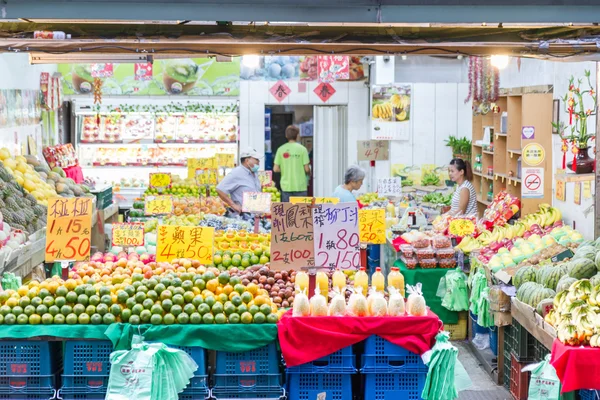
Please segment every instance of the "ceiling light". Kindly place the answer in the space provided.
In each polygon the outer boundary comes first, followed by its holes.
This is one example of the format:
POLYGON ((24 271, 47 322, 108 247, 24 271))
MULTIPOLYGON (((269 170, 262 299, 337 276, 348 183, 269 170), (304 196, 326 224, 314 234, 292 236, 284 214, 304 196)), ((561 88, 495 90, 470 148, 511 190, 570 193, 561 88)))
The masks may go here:
POLYGON ((492 55, 491 58, 491 65, 499 69, 503 69, 507 66, 509 61, 509 57, 506 55, 492 55))
POLYGON ((401 57, 403 61, 406 61, 408 57, 406 56, 408 55, 402 55, 401 57))
POLYGON ((242 63, 245 67, 250 68, 258 68, 260 64, 260 57, 257 55, 244 55, 242 58, 242 63))

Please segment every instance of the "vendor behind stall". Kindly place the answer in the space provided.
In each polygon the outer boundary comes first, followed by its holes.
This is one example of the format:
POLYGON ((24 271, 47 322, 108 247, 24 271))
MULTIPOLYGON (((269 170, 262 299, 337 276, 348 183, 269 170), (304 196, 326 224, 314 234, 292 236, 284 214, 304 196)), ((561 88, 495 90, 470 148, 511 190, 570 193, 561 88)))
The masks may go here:
POLYGON ((230 208, 231 212, 234 216, 238 216, 242 214, 242 207, 243 193, 248 192, 261 192, 261 185, 258 177, 258 173, 260 161, 258 152, 251 147, 240 153, 240 165, 233 169, 230 173, 226 175, 216 188, 217 193, 223 202, 230 208))
POLYGON ((455 157, 450 163, 448 171, 450 179, 457 184, 456 189, 452 197, 451 208, 448 214, 453 216, 458 215, 473 215, 477 214, 477 199, 475 189, 471 182, 473 175, 471 167, 469 162, 455 157))
POLYGON ((363 181, 365 177, 365 171, 361 168, 354 165, 349 167, 344 176, 344 184, 337 187, 333 193, 331 197, 339 198, 341 203, 356 202, 356 198, 352 192, 358 190, 362 187, 363 181))

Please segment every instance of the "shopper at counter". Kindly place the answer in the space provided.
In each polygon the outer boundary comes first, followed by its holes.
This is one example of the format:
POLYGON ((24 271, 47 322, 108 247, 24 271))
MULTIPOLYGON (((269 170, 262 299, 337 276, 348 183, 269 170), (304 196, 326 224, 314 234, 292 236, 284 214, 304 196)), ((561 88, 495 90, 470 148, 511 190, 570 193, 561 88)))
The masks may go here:
POLYGON ((286 128, 285 133, 288 143, 282 146, 277 150, 275 158, 273 171, 277 173, 281 172, 281 178, 280 183, 282 192, 281 197, 281 202, 289 202, 290 197, 307 197, 307 178, 310 173, 310 163, 307 149, 297 141, 300 131, 296 126, 291 125, 286 128))
POLYGON ((359 190, 362 186, 365 176, 365 171, 361 168, 357 166, 352 166, 345 172, 344 179, 344 184, 337 187, 333 193, 331 197, 339 198, 341 203, 356 202, 356 199, 352 192, 353 191, 359 190))
POLYGON ((477 199, 475 189, 471 182, 473 175, 471 167, 469 162, 458 158, 451 160, 448 171, 450 179, 457 184, 456 189, 453 195, 451 203, 451 208, 448 214, 453 215, 477 215, 477 199))
POLYGON ((258 177, 258 173, 260 161, 258 152, 251 148, 240 153, 240 165, 232 170, 229 174, 226 175, 216 188, 217 193, 223 202, 232 210, 234 214, 239 215, 242 213, 242 208, 243 194, 246 192, 261 192, 261 185, 258 177))

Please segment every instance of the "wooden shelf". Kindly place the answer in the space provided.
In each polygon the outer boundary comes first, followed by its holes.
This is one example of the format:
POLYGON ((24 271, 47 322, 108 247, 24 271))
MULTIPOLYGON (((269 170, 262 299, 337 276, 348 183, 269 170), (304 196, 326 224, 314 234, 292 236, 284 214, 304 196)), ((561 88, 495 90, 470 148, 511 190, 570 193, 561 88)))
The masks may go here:
POLYGON ((482 153, 485 154, 490 155, 494 155, 494 153, 492 150, 491 152, 486 150, 482 150, 482 153))
POLYGON ((517 150, 509 149, 508 152, 511 158, 513 158, 513 155, 520 155, 522 154, 522 150, 517 150))
POLYGON ((506 133, 495 133, 494 136, 495 134, 496 138, 502 137, 506 137, 509 135, 506 133))
POLYGON ((559 174, 555 175, 555 179, 560 181, 569 182, 577 182, 594 181, 595 177, 595 173, 583 174, 574 174, 567 173, 563 174, 559 174))
POLYGON ((478 202, 487 206, 488 206, 492 203, 486 200, 484 200, 480 198, 477 199, 478 202))
POLYGON ((473 174, 477 176, 481 177, 485 179, 491 180, 494 178, 490 176, 479 172, 475 172, 474 170, 473 174))
POLYGON ((476 144, 472 144, 473 148, 474 147, 482 148, 482 145, 476 144))

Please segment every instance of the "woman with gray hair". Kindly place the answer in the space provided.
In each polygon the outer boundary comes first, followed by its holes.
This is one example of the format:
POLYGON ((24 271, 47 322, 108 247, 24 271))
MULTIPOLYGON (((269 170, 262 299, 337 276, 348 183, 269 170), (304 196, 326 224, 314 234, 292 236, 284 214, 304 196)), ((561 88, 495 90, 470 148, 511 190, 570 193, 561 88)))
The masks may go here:
POLYGON ((365 171, 358 166, 354 165, 349 167, 345 173, 344 178, 344 184, 337 187, 333 193, 331 197, 339 198, 342 203, 352 202, 356 202, 356 198, 352 193, 352 191, 359 190, 362 186, 365 175, 365 171))

